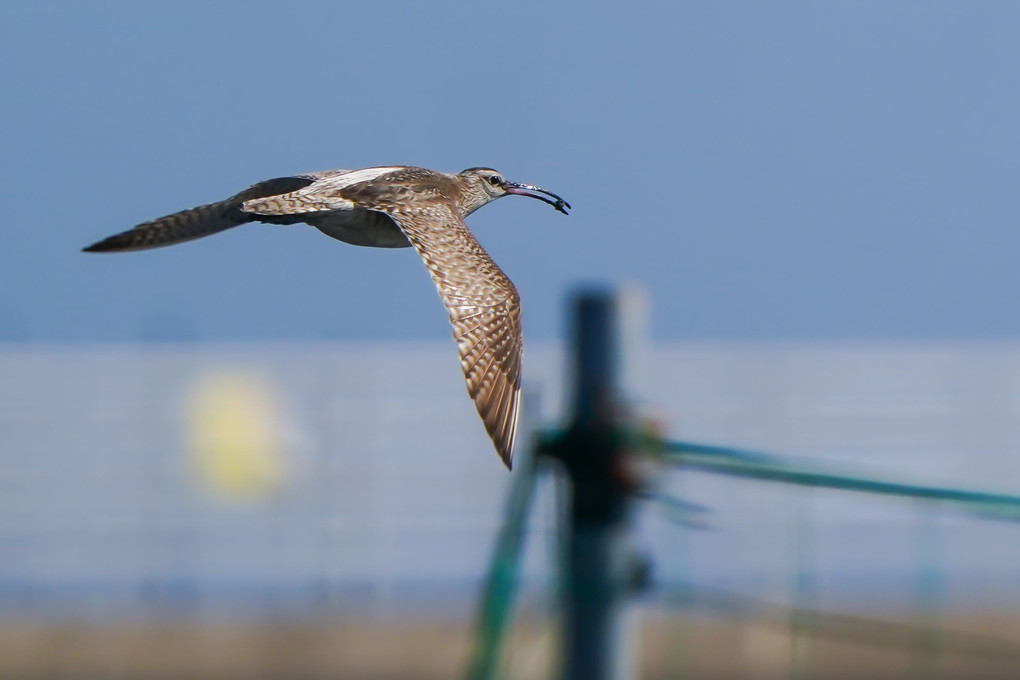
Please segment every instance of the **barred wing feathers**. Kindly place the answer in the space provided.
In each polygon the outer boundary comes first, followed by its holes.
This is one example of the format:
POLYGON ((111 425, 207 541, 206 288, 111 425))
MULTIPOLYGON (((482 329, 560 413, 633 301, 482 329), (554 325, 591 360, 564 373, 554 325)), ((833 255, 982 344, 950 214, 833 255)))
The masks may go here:
POLYGON ((386 211, 401 229, 423 260, 447 310, 459 352, 468 391, 503 462, 511 467, 520 403, 522 337, 519 294, 513 284, 498 267, 448 205, 436 203, 418 208, 386 211))
POLYGON ((182 211, 142 223, 129 230, 117 234, 84 248, 84 252, 117 252, 141 250, 171 245, 199 238, 259 219, 244 211, 242 207, 246 201, 293 192, 309 185, 319 179, 346 171, 327 171, 272 179, 257 183, 227 199, 182 211))

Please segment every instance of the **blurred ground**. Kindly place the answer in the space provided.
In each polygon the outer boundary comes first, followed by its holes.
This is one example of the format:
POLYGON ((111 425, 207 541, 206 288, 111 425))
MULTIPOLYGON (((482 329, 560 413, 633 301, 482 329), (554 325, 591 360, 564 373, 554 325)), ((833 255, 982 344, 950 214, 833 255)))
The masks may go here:
MULTIPOLYGON (((208 679, 267 678, 378 680, 459 678, 463 674, 471 644, 469 623, 406 620, 398 623, 335 622, 264 625, 157 625, 81 627, 5 625, 0 631, 0 677, 25 679, 86 678, 208 679)), ((905 676, 956 678, 1015 678, 1020 657, 1020 620, 995 615, 975 614, 945 620, 946 629, 959 632, 935 638, 891 633, 897 626, 829 628, 821 634, 805 637, 795 644, 788 626, 712 617, 649 616, 640 624, 639 677, 651 680, 685 677, 710 679, 792 677, 793 655, 801 655, 801 670, 816 678, 900 678, 905 676)), ((517 627, 511 639, 510 678, 549 678, 554 638, 548 626, 534 622, 517 627)))

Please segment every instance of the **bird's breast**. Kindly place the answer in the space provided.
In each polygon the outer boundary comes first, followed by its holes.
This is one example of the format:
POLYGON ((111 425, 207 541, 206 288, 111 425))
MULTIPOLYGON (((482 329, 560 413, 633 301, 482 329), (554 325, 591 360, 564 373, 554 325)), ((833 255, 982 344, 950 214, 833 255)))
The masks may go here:
POLYGON ((383 213, 368 210, 335 211, 321 216, 310 217, 307 221, 328 236, 353 245, 370 247, 389 248, 410 247, 410 243, 404 234, 393 220, 383 213))

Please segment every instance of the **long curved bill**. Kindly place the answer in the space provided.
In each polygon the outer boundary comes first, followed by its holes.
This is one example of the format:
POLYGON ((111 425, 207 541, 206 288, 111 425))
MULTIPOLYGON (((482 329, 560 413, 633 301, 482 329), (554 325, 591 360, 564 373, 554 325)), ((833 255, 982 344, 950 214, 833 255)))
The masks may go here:
POLYGON ((506 182, 505 187, 506 193, 525 196, 537 199, 552 205, 556 210, 564 214, 568 214, 566 209, 571 208, 570 204, 566 202, 563 198, 553 193, 538 187, 530 185, 513 182, 506 182), (553 197, 548 199, 546 196, 553 197))

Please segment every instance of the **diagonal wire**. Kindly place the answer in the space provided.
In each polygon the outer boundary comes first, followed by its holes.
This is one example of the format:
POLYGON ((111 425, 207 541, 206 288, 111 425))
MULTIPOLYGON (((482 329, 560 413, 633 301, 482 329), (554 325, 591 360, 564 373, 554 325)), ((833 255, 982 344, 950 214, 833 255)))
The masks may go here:
POLYGON ((872 478, 830 472, 795 464, 778 457, 742 449, 685 442, 669 441, 663 443, 666 458, 687 468, 720 474, 805 486, 822 487, 886 495, 940 500, 960 504, 1002 519, 1020 519, 1020 496, 959 489, 892 482, 872 478))

